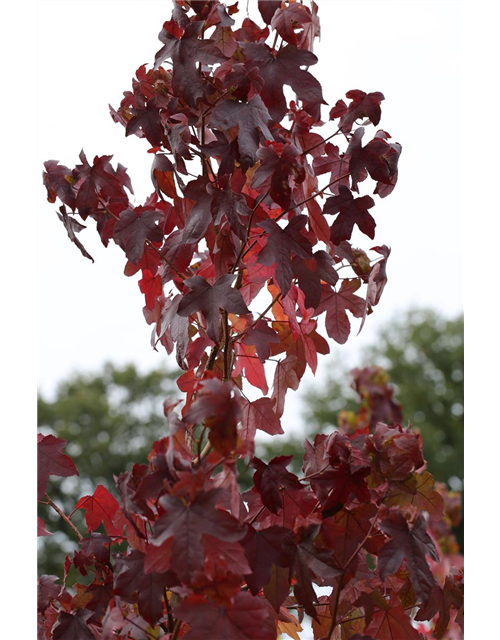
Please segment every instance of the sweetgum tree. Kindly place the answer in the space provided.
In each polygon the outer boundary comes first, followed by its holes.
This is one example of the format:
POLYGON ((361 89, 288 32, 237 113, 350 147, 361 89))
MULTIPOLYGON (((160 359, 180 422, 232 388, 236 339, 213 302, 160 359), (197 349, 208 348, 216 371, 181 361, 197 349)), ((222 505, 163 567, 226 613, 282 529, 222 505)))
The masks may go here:
MULTIPOLYGON (((110 113, 128 134, 145 138, 145 151, 152 154, 151 178, 155 190, 142 206, 131 203, 132 184, 125 168, 107 156, 85 157, 72 169, 52 160, 45 163, 44 181, 50 202, 61 201, 57 214, 72 241, 86 258, 92 259, 79 238, 84 222, 94 221, 104 246, 113 240, 126 253, 125 275, 139 274, 153 345, 174 353, 184 373, 176 380, 184 400, 165 403, 165 437, 153 443, 148 464, 139 464, 115 477, 119 501, 102 485, 79 499, 73 510, 85 510, 87 532, 80 531, 47 494, 49 477, 79 474, 72 460, 62 451, 67 441, 39 434, 38 499, 57 511, 80 541, 80 549, 65 560, 65 574, 74 565, 86 580, 71 587, 49 575, 39 581, 39 637, 57 640, 103 639, 270 640, 283 633, 297 639, 303 614, 311 616, 315 638, 419 639, 415 620, 428 621, 436 637, 445 637, 450 619, 462 623, 463 575, 455 568, 444 574, 428 521, 442 518, 443 500, 425 469, 420 435, 396 422, 365 425, 349 433, 319 434, 305 446, 301 478, 287 469, 291 457, 279 456, 267 462, 253 456, 256 430, 279 434, 287 391, 297 389, 307 366, 315 373, 318 355, 330 351, 325 335, 342 344, 351 333, 350 315, 364 322, 382 296, 390 250, 386 245, 373 246, 370 254, 350 243, 354 228, 374 240, 374 197, 359 192, 367 184, 378 200, 394 190, 401 147, 380 128, 382 93, 351 90, 327 112, 322 87, 309 70, 317 60, 311 49, 320 29, 316 4, 259 0, 260 25, 247 18, 236 26, 237 3, 228 7, 216 0, 175 0, 171 18, 164 23, 153 68, 141 67, 119 106, 110 113), (252 490, 240 494, 236 461, 243 459, 254 470, 252 490), (248 384, 260 389, 262 397, 251 401, 245 392, 248 384), (296 95, 288 102, 284 89, 296 95)), ((40 518, 39 535, 50 535, 40 518)))

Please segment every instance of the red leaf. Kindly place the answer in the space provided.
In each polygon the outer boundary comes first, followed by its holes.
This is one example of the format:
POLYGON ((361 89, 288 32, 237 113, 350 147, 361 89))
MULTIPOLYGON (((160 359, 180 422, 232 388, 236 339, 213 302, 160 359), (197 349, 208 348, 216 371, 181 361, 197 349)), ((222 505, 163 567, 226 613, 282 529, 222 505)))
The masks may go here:
POLYGON ((203 568, 204 552, 202 540, 204 533, 225 541, 233 542, 241 539, 245 533, 236 519, 226 511, 216 508, 223 494, 222 489, 212 489, 208 491, 201 491, 191 503, 187 504, 182 500, 174 496, 166 495, 160 498, 159 502, 164 512, 157 520, 154 529, 154 536, 151 542, 157 547, 168 539, 173 538, 171 568, 185 584, 190 584, 195 572, 203 568))
POLYGON ((276 402, 276 406, 275 411, 279 419, 283 415, 285 398, 288 389, 297 390, 299 385, 299 379, 294 369, 297 359, 295 356, 288 356, 277 364, 274 377, 272 397, 276 402))
POLYGON ((231 100, 222 101, 214 108, 210 120, 211 126, 226 131, 234 127, 238 127, 237 137, 240 156, 239 160, 244 170, 254 165, 257 160, 257 152, 261 135, 267 140, 274 140, 268 126, 271 118, 267 108, 260 96, 256 95, 248 102, 242 102, 231 100))
POLYGON ((386 603, 385 607, 375 612, 370 623, 365 629, 365 633, 371 635, 378 640, 420 640, 420 635, 412 625, 410 620, 398 598, 393 592, 390 601, 386 603))
POLYGON ((269 234, 265 246, 258 256, 258 262, 266 267, 276 263, 276 280, 283 296, 287 294, 291 285, 293 274, 291 258, 292 254, 308 260, 312 255, 311 244, 307 238, 301 233, 307 222, 307 217, 303 215, 298 215, 293 217, 289 224, 283 229, 273 220, 267 220, 259 224, 269 234))
POLYGON ((88 253, 83 245, 75 235, 86 227, 80 224, 73 218, 67 214, 64 206, 59 208, 61 213, 57 214, 60 220, 62 221, 70 239, 79 249, 83 256, 89 259, 94 262, 92 256, 88 253))
POLYGON ((321 301, 315 312, 316 316, 326 310, 326 317, 325 324, 328 335, 341 345, 346 342, 351 330, 350 323, 346 311, 347 309, 357 318, 362 317, 365 307, 365 301, 354 293, 360 288, 361 282, 356 279, 351 280, 344 280, 338 292, 327 286, 323 285, 323 293, 321 301))
POLYGON ((198 311, 202 312, 207 322, 207 333, 214 342, 218 343, 220 334, 219 321, 220 317, 219 310, 223 309, 231 313, 242 314, 248 314, 249 310, 244 302, 240 292, 230 286, 236 276, 227 274, 218 279, 212 287, 202 276, 195 276, 185 281, 185 285, 191 290, 184 296, 179 304, 178 313, 181 317, 186 317, 198 311))
POLYGON ((204 380, 201 384, 195 402, 191 404, 184 417, 184 422, 194 424, 203 422, 210 430, 209 435, 210 442, 221 455, 226 456, 236 449, 237 439, 237 425, 241 416, 240 396, 237 389, 229 382, 224 383, 217 378, 204 380))
POLYGON ((118 559, 114 571, 114 593, 122 597, 129 602, 138 602, 139 611, 141 615, 150 625, 155 626, 163 614, 163 600, 165 588, 174 577, 167 572, 161 573, 144 573, 144 554, 136 550, 132 550, 131 554, 118 559))
POLYGON ((287 105, 283 89, 285 84, 290 86, 302 102, 305 110, 316 120, 320 120, 320 105, 324 102, 320 83, 307 71, 301 68, 313 66, 317 61, 316 56, 309 51, 297 49, 294 45, 286 45, 275 54, 266 44, 245 42, 240 45, 250 65, 257 67, 264 82, 261 94, 264 103, 268 109, 273 121, 280 122, 287 111, 287 105))
POLYGON ((63 477, 67 477, 79 474, 73 462, 70 457, 62 453, 62 449, 66 446, 68 440, 59 439, 52 435, 44 436, 38 433, 37 438, 38 476, 37 485, 38 500, 42 499, 47 489, 48 480, 50 475, 54 475, 63 477))
POLYGON ((184 599, 179 606, 174 609, 174 616, 189 623, 191 628, 183 638, 190 640, 276 640, 276 629, 274 617, 270 613, 269 605, 261 598, 256 597, 246 592, 241 592, 235 598, 233 604, 221 606, 210 600, 201 596, 191 595, 184 599))
POLYGON ((232 373, 233 378, 238 377, 244 369, 246 380, 253 386, 261 390, 263 394, 267 394, 268 388, 264 366, 256 354, 255 347, 248 346, 244 343, 236 343, 234 346, 236 354, 236 363, 232 373))
POLYGON ((280 8, 281 4, 281 0, 258 0, 258 8, 261 15, 263 19, 266 24, 271 24, 272 19, 276 11, 280 8))
POLYGON ((351 238, 354 225, 356 224, 362 232, 372 239, 374 238, 375 230, 375 222, 372 216, 368 213, 368 209, 372 208, 375 204, 373 200, 369 195, 354 199, 351 192, 346 186, 339 185, 339 195, 327 199, 323 212, 325 214, 339 214, 331 228, 331 240, 336 245, 351 238))
POLYGON ((248 330, 243 338, 243 343, 256 347, 257 354, 261 362, 264 363, 270 357, 270 345, 279 343, 279 338, 275 331, 270 327, 265 320, 260 319, 250 330, 248 330))
POLYGON ((290 462, 293 456, 280 456, 274 458, 267 464, 254 457, 250 465, 256 469, 256 471, 253 477, 254 484, 257 490, 261 495, 263 504, 273 513, 277 514, 279 509, 283 507, 283 496, 282 491, 285 489, 301 489, 302 485, 296 475, 289 472, 286 467, 290 462))
POLYGON ((339 126, 340 130, 344 133, 349 133, 355 121, 362 117, 367 117, 374 125, 378 125, 381 115, 380 103, 384 100, 384 94, 377 92, 367 94, 359 90, 351 90, 346 95, 347 98, 351 99, 351 103, 348 105, 347 110, 341 118, 339 126))
POLYGON ((257 428, 271 435, 276 435, 284 433, 280 420, 275 411, 276 401, 270 398, 260 398, 253 402, 246 402, 243 407, 242 422, 242 434, 245 441, 253 442, 257 428))
POLYGON ((123 532, 121 528, 116 527, 113 522, 120 507, 118 502, 110 492, 102 485, 98 485, 92 496, 84 496, 78 501, 72 513, 78 509, 84 509, 86 522, 88 531, 96 531, 102 522, 108 535, 113 536, 121 536, 123 532))
POLYGON ((51 532, 47 531, 46 526, 45 528, 45 523, 41 517, 37 517, 37 537, 53 535, 51 532))
POLYGON ((165 60, 172 58, 173 62, 172 88, 177 95, 185 99, 191 107, 196 108, 196 101, 203 97, 205 87, 202 78, 197 69, 197 61, 206 64, 222 63, 227 58, 215 45, 214 41, 207 39, 198 39, 204 23, 199 21, 187 25, 183 33, 177 28, 172 28, 172 21, 165 22, 158 39, 165 44, 157 53, 155 57, 155 68, 159 67, 165 60))
POLYGON ((415 593, 420 600, 425 601, 429 598, 432 590, 436 583, 435 579, 426 560, 426 555, 430 555, 435 561, 439 560, 434 544, 426 531, 426 522, 423 514, 419 516, 411 529, 401 512, 390 513, 389 517, 379 525, 382 530, 391 536, 391 540, 384 545, 378 554, 378 568, 381 578, 384 579, 398 570, 402 562, 406 560, 410 573, 410 577, 415 593))
POLYGON ((162 215, 160 211, 143 207, 137 207, 134 209, 127 209, 122 212, 118 221, 115 226, 113 235, 118 244, 122 245, 129 260, 134 263, 138 263, 144 252, 144 244, 146 239, 155 242, 161 242, 163 239, 163 233, 160 227, 156 223, 161 219, 162 215))
POLYGON ((86 622, 93 615, 93 611, 88 611, 84 609, 79 609, 74 615, 63 611, 59 613, 58 622, 53 631, 53 640, 95 640, 94 634, 90 630, 86 622))

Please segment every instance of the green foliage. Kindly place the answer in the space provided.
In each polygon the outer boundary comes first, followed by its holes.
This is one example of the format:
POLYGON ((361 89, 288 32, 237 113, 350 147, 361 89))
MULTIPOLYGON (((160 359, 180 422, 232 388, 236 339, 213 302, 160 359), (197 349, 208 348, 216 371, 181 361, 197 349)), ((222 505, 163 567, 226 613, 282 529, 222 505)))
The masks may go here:
MULTIPOLYGON (((59 385, 54 399, 49 401, 43 397, 38 398, 38 430, 45 435, 52 434, 69 441, 64 451, 73 459, 80 474, 63 480, 50 479, 48 493, 67 515, 71 512, 79 498, 88 493, 92 493, 98 484, 104 485, 111 493, 117 496, 113 476, 131 468, 134 462, 145 463, 153 441, 167 435, 167 426, 162 407, 163 400, 179 395, 175 382, 176 374, 161 368, 142 375, 133 364, 122 367, 106 364, 101 374, 77 374, 59 385)), ((61 572, 65 555, 77 548, 75 539, 68 527, 51 508, 45 507, 43 515, 47 527, 54 535, 39 539, 39 573, 57 575, 61 572)), ((72 518, 85 531, 82 512, 76 512, 72 518)))

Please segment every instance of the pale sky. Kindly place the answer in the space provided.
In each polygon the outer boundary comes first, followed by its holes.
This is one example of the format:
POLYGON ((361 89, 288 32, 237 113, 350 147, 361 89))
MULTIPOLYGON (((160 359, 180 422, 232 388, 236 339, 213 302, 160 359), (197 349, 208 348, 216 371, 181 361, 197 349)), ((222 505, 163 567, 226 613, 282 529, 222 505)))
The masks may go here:
MULTIPOLYGON (((57 207, 48 203, 41 181, 42 161, 53 158, 72 168, 82 147, 88 156, 109 154, 128 168, 139 204, 152 190, 149 176, 151 156, 146 153, 149 143, 134 136, 125 139, 124 129, 110 120, 108 103, 117 107, 138 66, 151 62, 160 46, 157 35, 171 11, 169 2, 69 2, 46 1, 39 3, 38 51, 39 129, 38 154, 40 170, 38 227, 39 235, 38 283, 39 309, 39 387, 43 393, 52 393, 56 383, 75 370, 97 370, 106 359, 118 363, 135 362, 145 371, 170 360, 164 351, 156 352, 149 346, 150 329, 142 315, 143 297, 137 285, 138 277, 124 277, 125 256, 117 246, 102 247, 91 221, 79 237, 96 262, 85 260, 69 239, 55 212, 57 207)), ((314 50, 320 61, 310 71, 320 80, 328 106, 322 111, 326 120, 329 108, 350 89, 384 92, 380 126, 403 146, 398 185, 389 198, 377 199, 374 214, 377 224, 375 241, 364 238, 363 248, 385 243, 393 248, 388 267, 389 281, 380 303, 357 338, 357 320, 347 346, 334 346, 334 357, 354 361, 360 346, 373 338, 376 329, 409 306, 430 306, 450 316, 462 311, 462 238, 459 176, 462 148, 460 102, 461 83, 460 2, 318 1, 323 37, 314 50)), ((284 429, 300 429, 299 393, 290 398, 284 418, 284 429)), ((319 384, 328 366, 328 358, 321 357, 315 384, 319 384)), ((301 389, 314 379, 308 374, 301 389)), ((369 127, 365 140, 377 129, 369 127)))

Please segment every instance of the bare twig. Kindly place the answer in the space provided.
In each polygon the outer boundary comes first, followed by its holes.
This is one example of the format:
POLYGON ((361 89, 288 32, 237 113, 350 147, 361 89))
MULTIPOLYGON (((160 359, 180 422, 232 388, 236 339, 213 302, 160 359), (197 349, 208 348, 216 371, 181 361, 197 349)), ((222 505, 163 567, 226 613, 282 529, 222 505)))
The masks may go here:
POLYGON ((73 523, 52 500, 46 492, 45 497, 45 503, 52 507, 58 514, 71 528, 77 536, 80 541, 84 538, 82 535, 73 523))

